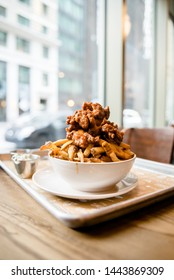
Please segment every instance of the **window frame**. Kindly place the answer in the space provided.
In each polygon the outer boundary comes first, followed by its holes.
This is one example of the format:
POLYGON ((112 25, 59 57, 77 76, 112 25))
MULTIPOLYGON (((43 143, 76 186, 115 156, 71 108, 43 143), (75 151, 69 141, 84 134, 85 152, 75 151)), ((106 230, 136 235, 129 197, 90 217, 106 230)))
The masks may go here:
POLYGON ((17 21, 20 26, 29 27, 30 27, 30 19, 28 19, 28 18, 23 16, 19 14, 17 14, 17 21))
POLYGON ((123 0, 105 0, 106 13, 105 36, 106 36, 105 41, 105 100, 105 105, 109 105, 111 114, 110 118, 120 126, 122 125, 123 96, 122 94, 123 90, 122 86, 123 80, 123 49, 122 26, 123 2, 123 0), (113 26, 117 26, 117 32, 115 32, 113 26), (117 16, 115 16, 117 10, 117 16))
POLYGON ((30 53, 30 41, 24 38, 17 36, 16 39, 16 49, 19 51, 27 54, 30 53))

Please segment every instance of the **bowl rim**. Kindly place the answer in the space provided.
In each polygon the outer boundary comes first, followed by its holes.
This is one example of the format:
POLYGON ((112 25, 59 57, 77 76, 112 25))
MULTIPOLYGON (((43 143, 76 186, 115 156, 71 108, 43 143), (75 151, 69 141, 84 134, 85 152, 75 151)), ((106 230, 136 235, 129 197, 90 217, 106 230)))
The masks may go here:
POLYGON ((129 159, 121 160, 114 162, 79 162, 61 159, 57 157, 54 157, 50 155, 52 151, 49 151, 48 156, 48 158, 50 158, 54 160, 57 160, 57 162, 61 162, 73 165, 75 164, 78 165, 76 164, 83 165, 88 165, 86 166, 93 165, 91 166, 100 165, 113 165, 126 163, 132 161, 136 159, 136 155, 135 152, 133 157, 129 159))

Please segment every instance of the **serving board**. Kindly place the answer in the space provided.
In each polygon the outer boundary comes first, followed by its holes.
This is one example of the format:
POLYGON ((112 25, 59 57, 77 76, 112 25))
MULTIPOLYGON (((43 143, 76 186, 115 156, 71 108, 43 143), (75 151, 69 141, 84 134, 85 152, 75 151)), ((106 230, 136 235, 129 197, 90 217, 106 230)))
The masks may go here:
MULTIPOLYGON (((43 190, 35 185, 31 179, 21 179, 16 173, 10 154, 0 154, 0 166, 12 179, 39 203, 58 219, 67 226, 73 228, 83 227, 109 220, 133 211, 168 197, 174 194, 174 166, 172 165, 159 163, 147 160, 137 158, 131 171, 138 177, 138 182, 136 187, 126 194, 119 196, 110 198, 95 200, 82 200, 65 198, 57 196, 43 190)), ((45 158, 40 160, 38 170, 44 168, 50 167, 49 161, 45 158)))

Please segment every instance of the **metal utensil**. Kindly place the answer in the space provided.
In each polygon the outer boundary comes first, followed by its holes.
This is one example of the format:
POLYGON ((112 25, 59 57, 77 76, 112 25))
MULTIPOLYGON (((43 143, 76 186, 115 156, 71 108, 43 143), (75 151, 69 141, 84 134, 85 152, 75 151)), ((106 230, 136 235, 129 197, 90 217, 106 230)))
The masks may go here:
POLYGON ((37 168, 39 159, 40 159, 40 156, 35 154, 25 153, 12 153, 12 157, 11 158, 13 162, 18 175, 22 178, 31 178, 32 176, 35 172, 37 168))

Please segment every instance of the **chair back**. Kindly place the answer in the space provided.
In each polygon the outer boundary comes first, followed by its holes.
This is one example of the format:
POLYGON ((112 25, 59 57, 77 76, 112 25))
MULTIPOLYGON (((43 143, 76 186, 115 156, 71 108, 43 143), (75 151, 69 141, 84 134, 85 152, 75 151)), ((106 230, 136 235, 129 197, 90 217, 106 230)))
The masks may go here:
POLYGON ((124 142, 129 144, 131 145, 131 149, 137 156, 138 157, 145 159, 151 160, 164 163, 172 163, 173 154, 174 142, 174 128, 170 127, 166 127, 164 128, 134 128, 126 129, 125 131, 124 138, 124 142))

